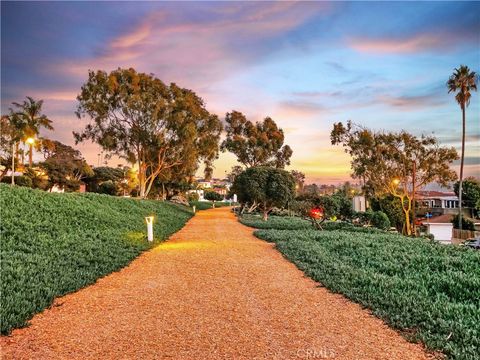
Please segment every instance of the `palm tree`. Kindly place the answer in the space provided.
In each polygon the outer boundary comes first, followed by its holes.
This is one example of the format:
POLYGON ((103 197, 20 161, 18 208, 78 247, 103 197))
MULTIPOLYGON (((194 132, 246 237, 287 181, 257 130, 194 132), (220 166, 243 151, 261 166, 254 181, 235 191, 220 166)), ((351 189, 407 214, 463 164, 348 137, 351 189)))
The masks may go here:
POLYGON ((466 120, 465 111, 470 102, 471 95, 471 91, 477 91, 477 76, 475 72, 470 70, 468 66, 462 65, 458 68, 455 68, 447 83, 448 93, 456 93, 455 98, 457 102, 460 106, 462 111, 462 145, 460 169, 459 190, 459 229, 462 230, 462 197, 463 189, 462 185, 463 181, 463 172, 464 162, 465 144, 466 120))
MULTIPOLYGON (((16 103, 12 104, 17 108, 18 112, 17 112, 23 119, 25 124, 23 140, 24 144, 28 139, 32 139, 39 134, 41 127, 50 130, 54 130, 51 124, 52 122, 47 116, 42 113, 43 100, 36 101, 32 98, 27 96, 27 100, 25 100, 22 104, 16 103)), ((31 167, 33 163, 33 140, 28 141, 29 149, 29 166, 31 167)))

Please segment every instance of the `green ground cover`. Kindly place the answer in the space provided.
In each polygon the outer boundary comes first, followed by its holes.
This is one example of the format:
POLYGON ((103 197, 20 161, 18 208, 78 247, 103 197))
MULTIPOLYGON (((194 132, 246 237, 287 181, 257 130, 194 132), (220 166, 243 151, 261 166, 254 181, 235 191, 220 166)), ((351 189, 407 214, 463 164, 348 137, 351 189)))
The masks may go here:
POLYGON ((180 229, 192 215, 191 209, 157 201, 130 199, 94 194, 58 194, 0 184, 1 234, 0 256, 1 298, 0 302, 1 334, 9 333, 13 328, 24 326, 33 315, 49 306, 55 298, 93 283, 99 278, 125 266, 143 251, 155 245, 180 229), (155 215, 154 230, 155 242, 149 243, 146 239, 146 228, 144 216, 155 215))
MULTIPOLYGON (((239 217, 239 221, 244 225, 259 229, 295 230, 306 229, 312 229, 313 227, 311 221, 297 216, 277 216, 273 215, 269 216, 267 221, 263 220, 261 215, 257 214, 253 215, 247 214, 239 217)), ((322 224, 322 228, 326 230, 347 230, 351 232, 372 233, 384 233, 384 231, 371 227, 366 228, 359 226, 355 226, 349 223, 340 221, 328 221, 323 223, 322 224)))

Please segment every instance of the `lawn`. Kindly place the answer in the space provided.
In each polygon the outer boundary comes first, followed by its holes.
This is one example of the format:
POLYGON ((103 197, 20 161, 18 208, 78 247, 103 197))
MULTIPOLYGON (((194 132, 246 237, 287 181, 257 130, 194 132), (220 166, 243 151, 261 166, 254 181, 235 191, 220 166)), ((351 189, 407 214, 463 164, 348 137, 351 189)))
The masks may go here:
MULTIPOLYGON (((211 209, 213 203, 208 201, 191 201, 190 204, 190 206, 196 206, 196 210, 204 210, 211 209)), ((228 202, 216 202, 215 205, 216 208, 221 207, 230 206, 232 205, 228 202)))
MULTIPOLYGON (((451 359, 475 360, 480 352, 480 252, 474 250, 442 245, 423 239, 414 239, 378 231, 366 232, 359 227, 348 230, 336 230, 318 231, 311 229, 280 230, 276 229, 259 230, 255 233, 259 238, 275 243, 279 251, 309 276, 334 292, 340 293, 369 309, 376 315, 401 332, 412 341, 422 341, 429 349, 441 351, 451 359)), ((285 229, 285 222, 277 219, 270 223, 271 227, 277 221, 281 229, 285 229)), ((298 219, 291 222, 293 228, 298 227, 298 219)))
POLYGON ((0 261, 1 291, 1 333, 6 334, 15 328, 25 326, 30 318, 50 305, 56 297, 69 293, 93 283, 99 278, 125 266, 143 251, 148 249, 180 229, 192 215, 191 210, 186 208, 167 203, 150 200, 128 199, 96 194, 58 194, 0 184, 1 234, 0 261), (154 231, 155 239, 153 244, 146 241, 146 227, 144 217, 148 215, 155 215, 154 231))

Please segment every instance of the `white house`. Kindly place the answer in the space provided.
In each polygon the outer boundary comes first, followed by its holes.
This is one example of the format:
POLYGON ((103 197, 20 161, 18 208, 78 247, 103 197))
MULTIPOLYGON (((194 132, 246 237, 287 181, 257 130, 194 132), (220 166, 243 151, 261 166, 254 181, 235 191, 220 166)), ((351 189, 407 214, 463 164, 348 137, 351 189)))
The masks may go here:
POLYGON ((454 192, 426 191, 418 191, 417 196, 418 201, 426 208, 433 210, 433 212, 438 213, 454 213, 457 211, 449 209, 457 209, 459 204, 459 200, 454 192))

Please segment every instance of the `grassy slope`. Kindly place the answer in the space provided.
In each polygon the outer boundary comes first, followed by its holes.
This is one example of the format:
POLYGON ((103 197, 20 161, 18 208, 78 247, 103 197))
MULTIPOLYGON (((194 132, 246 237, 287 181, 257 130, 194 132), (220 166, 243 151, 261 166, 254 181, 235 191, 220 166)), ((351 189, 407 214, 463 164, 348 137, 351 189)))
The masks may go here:
MULTIPOLYGON (((275 222, 270 222, 270 230, 258 230, 256 236, 275 243, 279 250, 309 276, 333 291, 340 293, 370 309, 376 315, 397 329, 404 330, 412 340, 421 340, 431 349, 443 351, 451 359, 477 360, 480 347, 480 252, 468 249, 441 245, 422 239, 413 239, 386 233, 360 233, 356 231, 317 231, 309 229, 298 230, 279 230, 271 229, 275 222)), ((281 225, 281 229, 285 228, 285 221, 281 225)), ((292 223, 293 228, 299 224, 292 223)))
POLYGON ((94 282, 100 277, 122 268, 142 252, 152 246, 146 239, 146 227, 144 217, 148 215, 155 215, 154 234, 156 243, 164 239, 181 228, 191 216, 190 210, 167 203, 145 200, 127 199, 95 194, 55 194, 24 188, 0 185, 1 233, 1 273, 1 331, 4 335, 14 328, 24 326, 33 315, 49 306, 54 298, 76 290, 94 282))

